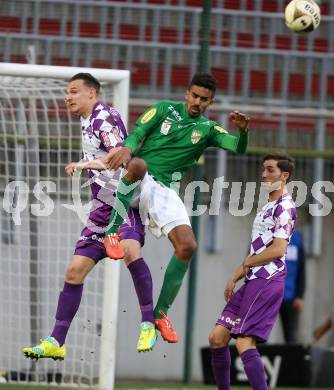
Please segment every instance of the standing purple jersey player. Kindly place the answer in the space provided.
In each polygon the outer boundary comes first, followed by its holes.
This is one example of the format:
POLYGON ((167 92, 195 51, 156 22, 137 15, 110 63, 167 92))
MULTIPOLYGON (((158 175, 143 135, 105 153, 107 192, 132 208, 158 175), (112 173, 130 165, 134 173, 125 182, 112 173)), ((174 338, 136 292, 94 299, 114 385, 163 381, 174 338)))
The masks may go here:
MULTIPOLYGON (((82 231, 79 239, 76 244, 73 257, 66 271, 64 287, 59 296, 54 327, 49 337, 41 341, 40 345, 22 349, 25 356, 36 359, 43 358, 64 359, 66 355, 65 339, 72 321, 80 305, 83 289, 83 284, 87 275, 100 260, 107 257, 103 243, 105 232, 108 225, 114 199, 113 194, 117 187, 115 172, 106 170, 106 163, 114 152, 116 147, 122 145, 127 133, 119 113, 115 109, 97 100, 101 84, 89 73, 79 73, 72 77, 68 83, 65 102, 70 112, 80 117, 82 134, 82 143, 84 158, 81 162, 71 162, 65 168, 66 173, 71 177, 77 169, 86 169, 91 183, 92 201, 92 206, 86 226, 82 231)), ((124 253, 124 260, 132 276, 139 302, 142 314, 141 334, 137 346, 138 351, 144 351, 152 349, 156 340, 153 311, 152 282, 151 274, 146 263, 139 253, 144 242, 144 228, 137 210, 129 209, 127 224, 122 225, 120 232, 124 253), (147 338, 147 333, 151 334, 150 340, 152 344, 143 343, 147 338)), ((128 163, 126 177, 135 182, 142 179, 146 172, 146 163, 137 158, 133 165, 128 163)))
POLYGON ((228 345, 232 337, 236 339, 236 346, 242 360, 246 374, 251 385, 254 390, 267 390, 264 367, 256 346, 258 342, 265 342, 268 338, 279 313, 280 306, 284 296, 284 280, 286 273, 285 256, 288 244, 294 229, 296 218, 296 208, 290 194, 287 191, 286 184, 290 179, 294 169, 294 162, 292 158, 283 154, 272 154, 264 157, 263 161, 262 182, 263 187, 269 191, 269 201, 256 216, 253 224, 250 253, 229 279, 224 292, 225 299, 227 303, 209 337, 212 354, 212 366, 215 379, 219 390, 230 390, 230 375, 231 359, 228 345), (245 283, 234 294, 235 284, 245 275, 245 283))

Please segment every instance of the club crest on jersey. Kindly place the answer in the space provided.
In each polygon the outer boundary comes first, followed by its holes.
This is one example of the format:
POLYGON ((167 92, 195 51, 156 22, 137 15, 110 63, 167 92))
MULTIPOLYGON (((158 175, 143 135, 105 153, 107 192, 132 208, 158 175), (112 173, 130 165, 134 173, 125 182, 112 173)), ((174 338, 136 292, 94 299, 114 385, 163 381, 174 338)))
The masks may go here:
POLYGON ((194 144, 198 143, 202 136, 202 133, 198 130, 194 129, 191 135, 191 142, 194 144))
POLYGON ((156 108, 153 108, 151 109, 145 113, 143 117, 141 119, 141 124, 144 124, 150 121, 155 115, 157 110, 156 108))
POLYGON ((292 231, 292 221, 293 220, 289 219, 287 224, 284 228, 287 235, 290 236, 292 231))
POLYGON ((162 123, 160 131, 163 135, 167 135, 172 124, 170 121, 166 120, 162 123))

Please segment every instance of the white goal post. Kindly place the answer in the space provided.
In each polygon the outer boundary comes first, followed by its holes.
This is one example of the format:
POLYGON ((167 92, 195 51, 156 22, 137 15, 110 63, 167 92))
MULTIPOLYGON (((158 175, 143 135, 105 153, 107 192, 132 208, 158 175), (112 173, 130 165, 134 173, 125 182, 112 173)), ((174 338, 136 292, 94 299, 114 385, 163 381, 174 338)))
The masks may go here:
MULTIPOLYGON (((0 331, 2 335, 0 343, 0 371, 4 372, 3 380, 14 383, 56 384, 96 387, 102 390, 113 390, 114 384, 120 262, 105 261, 86 278, 81 306, 73 322, 67 339, 68 355, 64 362, 42 361, 32 363, 22 355, 22 348, 38 342, 38 338, 46 337, 52 329, 59 291, 61 290, 66 268, 83 225, 78 216, 73 213, 73 190, 70 179, 65 178, 63 167, 75 157, 80 159, 80 122, 68 113, 63 102, 67 81, 74 75, 80 72, 90 73, 102 83, 101 101, 109 103, 119 111, 126 127, 128 115, 129 85, 130 71, 120 70, 5 63, 0 63, 0 190, 1 204, 0 247, 3 261, 0 270, 0 306, 7 309, 0 312, 0 331)), ((89 192, 86 187, 79 196, 89 203, 89 192)))

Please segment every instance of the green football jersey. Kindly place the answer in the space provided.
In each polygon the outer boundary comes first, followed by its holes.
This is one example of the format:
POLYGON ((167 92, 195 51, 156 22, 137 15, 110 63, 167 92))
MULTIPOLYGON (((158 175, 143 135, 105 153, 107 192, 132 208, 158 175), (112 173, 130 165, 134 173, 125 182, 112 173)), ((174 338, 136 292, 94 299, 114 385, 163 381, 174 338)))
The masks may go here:
POLYGON ((216 122, 210 120, 204 116, 192 117, 186 112, 185 103, 179 103, 168 101, 162 101, 148 109, 140 116, 136 122, 136 127, 125 141, 124 146, 129 147, 136 156, 146 161, 148 168, 148 172, 167 186, 178 177, 182 177, 189 168, 194 165, 206 148, 212 146, 238 153, 245 153, 248 142, 248 133, 235 136, 230 135, 227 131, 216 122))

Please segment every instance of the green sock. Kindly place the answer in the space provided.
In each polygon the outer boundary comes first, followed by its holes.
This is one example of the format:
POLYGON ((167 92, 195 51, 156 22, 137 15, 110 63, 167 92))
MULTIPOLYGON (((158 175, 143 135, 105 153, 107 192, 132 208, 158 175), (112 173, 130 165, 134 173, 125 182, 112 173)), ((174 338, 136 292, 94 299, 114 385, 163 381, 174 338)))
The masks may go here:
POLYGON ((118 233, 121 224, 123 223, 129 209, 133 194, 136 187, 135 183, 129 182, 123 176, 120 180, 117 190, 116 195, 115 203, 112 210, 107 231, 106 230, 106 235, 113 233, 118 233), (133 188, 130 187, 133 186, 133 188))
POLYGON ((182 284, 183 279, 186 272, 189 266, 189 263, 181 260, 174 256, 172 256, 166 270, 163 283, 158 300, 158 301, 154 310, 154 315, 156 319, 162 318, 160 311, 161 309, 166 315, 169 308, 174 301, 177 295, 182 284))

